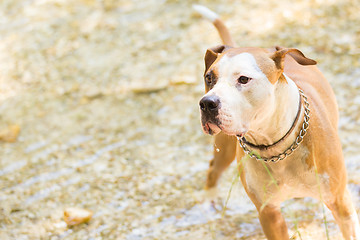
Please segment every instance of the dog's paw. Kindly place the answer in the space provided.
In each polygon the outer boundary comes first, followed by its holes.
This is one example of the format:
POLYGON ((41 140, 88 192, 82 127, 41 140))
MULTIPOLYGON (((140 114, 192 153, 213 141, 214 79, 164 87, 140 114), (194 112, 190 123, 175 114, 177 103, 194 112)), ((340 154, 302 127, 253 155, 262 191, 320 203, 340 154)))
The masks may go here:
POLYGON ((219 197, 219 195, 218 191, 216 187, 212 187, 214 188, 205 189, 197 192, 193 194, 194 199, 195 201, 200 203, 216 201, 219 197))
POLYGON ((213 188, 208 188, 204 190, 204 196, 207 201, 214 201, 218 199, 219 197, 219 192, 217 187, 211 187, 213 188))

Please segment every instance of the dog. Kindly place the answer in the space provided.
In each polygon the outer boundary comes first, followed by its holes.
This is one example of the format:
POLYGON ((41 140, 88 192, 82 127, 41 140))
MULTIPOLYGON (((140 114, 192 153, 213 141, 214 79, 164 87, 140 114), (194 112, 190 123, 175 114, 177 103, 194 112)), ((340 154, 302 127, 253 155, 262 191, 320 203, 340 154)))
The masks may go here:
POLYGON ((280 211, 280 205, 283 201, 293 198, 313 197, 323 202, 331 211, 345 239, 360 239, 360 229, 358 217, 347 188, 347 177, 338 130, 338 109, 333 90, 328 82, 316 66, 316 61, 306 57, 300 50, 294 48, 276 47, 266 49, 253 47, 236 47, 227 28, 216 13, 203 6, 193 6, 203 16, 213 22, 224 44, 207 50, 205 56, 205 94, 199 102, 202 128, 206 134, 215 135, 214 156, 210 163, 206 186, 209 189, 213 188, 222 172, 229 166, 236 156, 241 180, 247 194, 256 207, 259 214, 259 219, 264 233, 269 240, 289 239, 286 223, 280 211))

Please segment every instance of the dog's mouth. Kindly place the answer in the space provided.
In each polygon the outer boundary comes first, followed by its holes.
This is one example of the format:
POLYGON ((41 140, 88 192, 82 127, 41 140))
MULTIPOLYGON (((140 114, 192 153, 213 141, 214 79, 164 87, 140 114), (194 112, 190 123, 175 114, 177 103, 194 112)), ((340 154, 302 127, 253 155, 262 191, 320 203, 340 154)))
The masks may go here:
POLYGON ((209 119, 207 119, 204 117, 201 122, 202 124, 202 128, 205 134, 214 135, 216 135, 222 131, 225 134, 231 136, 236 136, 239 138, 243 138, 247 132, 247 128, 243 127, 239 128, 235 128, 228 124, 223 123, 217 119, 213 120, 209 119))
POLYGON ((222 131, 227 135, 231 136, 235 136, 241 139, 244 138, 245 135, 247 131, 242 131, 236 132, 228 131, 219 124, 216 124, 212 122, 209 121, 203 124, 202 123, 203 131, 207 134, 212 135, 216 135, 220 132, 222 131))
POLYGON ((213 135, 217 135, 218 133, 222 132, 227 135, 232 136, 236 136, 240 138, 243 138, 246 133, 248 128, 244 125, 242 124, 238 126, 234 124, 230 115, 231 114, 225 114, 219 115, 215 117, 211 116, 207 116, 207 115, 202 113, 201 116, 201 122, 202 128, 205 134, 213 135))
POLYGON ((206 134, 212 135, 216 135, 217 134, 222 130, 218 124, 213 123, 209 121, 207 122, 206 122, 202 124, 203 130, 206 134))

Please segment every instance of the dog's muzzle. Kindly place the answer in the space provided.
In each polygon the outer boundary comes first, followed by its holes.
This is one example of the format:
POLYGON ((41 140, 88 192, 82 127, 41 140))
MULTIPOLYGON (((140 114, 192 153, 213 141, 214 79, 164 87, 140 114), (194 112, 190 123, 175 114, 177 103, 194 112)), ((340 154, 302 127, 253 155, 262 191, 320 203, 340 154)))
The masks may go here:
POLYGON ((199 103, 201 112, 201 120, 204 132, 213 135, 211 134, 216 134, 220 131, 221 131, 219 127, 220 123, 218 119, 219 110, 221 103, 219 97, 215 95, 208 95, 210 96, 205 96, 201 99, 199 103))

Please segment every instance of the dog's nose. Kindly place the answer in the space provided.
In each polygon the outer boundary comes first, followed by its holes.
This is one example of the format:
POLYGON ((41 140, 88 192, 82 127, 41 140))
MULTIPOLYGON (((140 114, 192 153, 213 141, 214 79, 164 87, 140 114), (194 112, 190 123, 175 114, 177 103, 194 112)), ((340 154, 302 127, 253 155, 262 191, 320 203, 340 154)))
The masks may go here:
POLYGON ((201 110, 205 112, 213 112, 218 110, 220 104, 220 100, 218 96, 214 95, 210 95, 202 98, 199 103, 200 107, 201 110))

